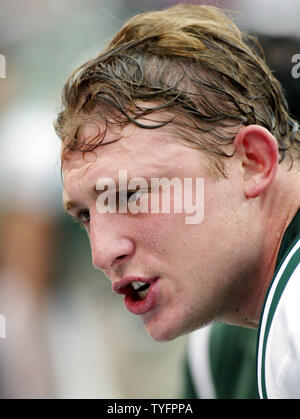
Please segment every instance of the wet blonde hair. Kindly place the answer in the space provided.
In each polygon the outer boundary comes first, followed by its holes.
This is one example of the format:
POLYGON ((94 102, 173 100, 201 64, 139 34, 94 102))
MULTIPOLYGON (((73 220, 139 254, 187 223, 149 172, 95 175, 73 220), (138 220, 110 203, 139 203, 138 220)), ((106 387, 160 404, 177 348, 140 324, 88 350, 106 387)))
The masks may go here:
POLYGON ((168 128, 179 138, 197 147, 210 156, 214 166, 222 172, 222 159, 233 154, 226 152, 226 146, 232 143, 240 127, 251 124, 258 124, 268 129, 277 139, 281 161, 287 154, 300 158, 300 137, 297 122, 290 117, 281 86, 266 64, 261 50, 254 38, 240 31, 223 10, 210 6, 179 4, 168 9, 143 13, 133 17, 124 25, 107 46, 97 57, 88 61, 72 73, 64 86, 62 98, 63 107, 54 126, 63 143, 62 161, 71 150, 89 151, 100 145, 105 135, 106 130, 87 143, 79 141, 77 134, 81 124, 98 118, 104 121, 106 128, 133 123, 145 129, 168 128), (154 117, 164 110, 169 117, 163 119, 154 117), (148 118, 150 122, 142 123, 140 118, 148 118))

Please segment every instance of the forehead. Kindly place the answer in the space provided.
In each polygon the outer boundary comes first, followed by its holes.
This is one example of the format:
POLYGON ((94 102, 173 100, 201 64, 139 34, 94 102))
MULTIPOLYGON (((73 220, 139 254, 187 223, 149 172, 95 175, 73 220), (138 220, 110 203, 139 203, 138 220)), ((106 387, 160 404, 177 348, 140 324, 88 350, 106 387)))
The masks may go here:
MULTIPOLYGON (((183 167, 186 163, 188 169, 192 159, 200 165, 199 151, 186 146, 168 132, 162 128, 152 129, 148 129, 140 128, 132 124, 130 124, 117 133, 115 130, 108 129, 104 138, 100 145, 90 152, 83 153, 79 151, 70 152, 67 159, 63 165, 64 183, 85 177, 93 177, 95 173, 99 176, 116 176, 118 170, 125 169, 134 176, 150 176, 162 171, 171 175, 176 176, 179 167, 183 167)), ((87 141, 95 136, 97 128, 90 123, 80 131, 80 141, 87 141)))

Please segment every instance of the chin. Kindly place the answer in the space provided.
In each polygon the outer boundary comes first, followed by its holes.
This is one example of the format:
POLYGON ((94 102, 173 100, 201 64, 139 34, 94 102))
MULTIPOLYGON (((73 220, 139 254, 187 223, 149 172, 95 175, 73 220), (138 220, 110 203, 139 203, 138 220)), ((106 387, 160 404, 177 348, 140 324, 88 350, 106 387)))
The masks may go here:
POLYGON ((157 328, 150 328, 146 327, 146 330, 149 336, 156 341, 161 342, 168 342, 173 340, 180 336, 180 333, 164 329, 165 328, 160 327, 159 329, 157 328))
POLYGON ((165 318, 153 318, 148 319, 142 318, 147 332, 150 337, 156 341, 161 342, 168 342, 173 340, 192 331, 185 325, 181 323, 176 319, 172 320, 168 318, 164 319, 165 318))
POLYGON ((168 342, 173 340, 181 336, 185 335, 205 326, 211 322, 207 318, 201 319, 197 316, 187 316, 185 312, 184 316, 180 317, 180 312, 173 313, 173 316, 167 315, 165 316, 159 315, 159 311, 156 315, 142 317, 144 324, 146 330, 149 336, 156 341, 161 342, 168 342))

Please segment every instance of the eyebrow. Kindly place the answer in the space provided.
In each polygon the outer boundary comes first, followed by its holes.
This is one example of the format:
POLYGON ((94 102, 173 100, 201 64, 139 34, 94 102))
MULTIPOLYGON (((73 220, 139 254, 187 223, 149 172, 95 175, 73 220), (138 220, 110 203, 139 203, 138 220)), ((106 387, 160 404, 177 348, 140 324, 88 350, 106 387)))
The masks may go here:
MULTIPOLYGON (((65 202, 63 202, 63 210, 68 213, 71 210, 80 207, 82 207, 82 204, 73 200, 68 200, 65 202)), ((97 196, 97 197, 100 195, 105 191, 97 189, 97 185, 93 185, 95 186, 90 189, 89 188, 88 195, 91 196, 97 196)), ((151 177, 145 176, 147 177, 141 177, 146 180, 148 185, 152 184, 151 183, 151 177)), ((119 190, 119 184, 118 179, 115 183, 117 193, 119 190)), ((128 188, 128 184, 130 181, 130 179, 128 179, 127 186, 128 188)))
MULTIPOLYGON (((80 203, 73 200, 68 200, 65 202, 63 202, 63 210, 68 213, 68 211, 73 210, 71 209, 77 208, 83 206, 80 203)), ((89 197, 90 196, 93 196, 101 194, 101 191, 97 190, 95 184, 95 186, 91 188, 88 192, 89 197)))

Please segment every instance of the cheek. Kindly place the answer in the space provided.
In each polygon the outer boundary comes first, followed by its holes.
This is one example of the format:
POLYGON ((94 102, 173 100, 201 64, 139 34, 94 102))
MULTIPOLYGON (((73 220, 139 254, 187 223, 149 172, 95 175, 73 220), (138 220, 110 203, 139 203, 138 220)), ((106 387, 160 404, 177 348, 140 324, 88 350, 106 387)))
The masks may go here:
POLYGON ((155 256, 159 255, 159 259, 164 259, 169 257, 173 254, 174 248, 180 246, 180 242, 185 225, 184 220, 184 214, 148 214, 141 217, 135 227, 136 229, 136 237, 139 244, 144 250, 155 256))
POLYGON ((226 180, 220 180, 215 183, 207 181, 205 185, 204 206, 204 217, 202 225, 208 240, 210 240, 211 234, 216 242, 223 237, 221 233, 227 231, 227 226, 229 235, 230 233, 232 224, 234 224, 239 212, 239 196, 237 190, 226 180))

